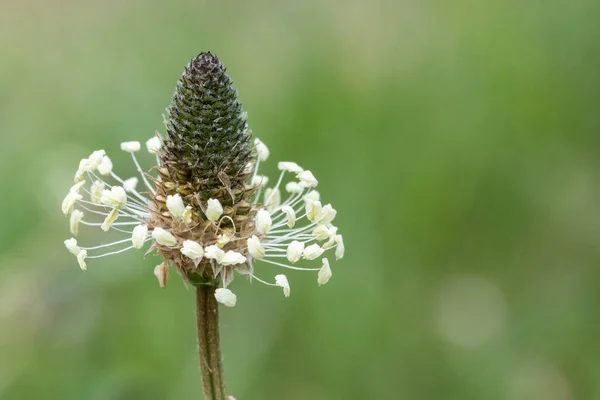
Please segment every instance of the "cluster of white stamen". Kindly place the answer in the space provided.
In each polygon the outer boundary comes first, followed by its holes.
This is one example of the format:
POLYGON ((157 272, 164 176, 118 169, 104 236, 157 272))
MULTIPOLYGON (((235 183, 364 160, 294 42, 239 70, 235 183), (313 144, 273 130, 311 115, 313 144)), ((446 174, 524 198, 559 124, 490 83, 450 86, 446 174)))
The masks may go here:
MULTIPOLYGON (((290 287, 287 277, 282 274, 275 275, 275 283, 266 282, 254 275, 256 270, 253 264, 257 260, 287 269, 298 270, 318 271, 317 282, 320 286, 326 284, 333 275, 327 258, 322 258, 322 266, 318 268, 303 268, 292 265, 304 259, 314 260, 322 256, 327 250, 335 249, 335 259, 341 259, 345 253, 342 236, 337 233, 337 228, 332 223, 338 212, 329 204, 322 205, 319 194, 314 188, 319 183, 312 172, 304 169, 294 162, 281 162, 277 164, 281 173, 273 187, 267 187, 268 178, 257 174, 260 162, 268 160, 269 151, 265 144, 258 139, 254 140, 257 157, 254 173, 251 181, 253 185, 258 187, 254 200, 256 204, 263 195, 263 208, 258 210, 255 216, 255 233, 247 239, 247 263, 250 268, 249 275, 261 283, 282 288, 286 297, 290 295, 290 287), (284 184, 285 174, 291 175, 294 179, 284 184), (287 198, 282 201, 282 188, 286 188, 287 198)), ((224 304, 231 306, 231 292, 223 292, 216 299, 224 304)))
MULTIPOLYGON (((216 290, 215 297, 221 304, 231 307, 236 304, 236 296, 226 287, 233 279, 233 270, 267 285, 281 287, 286 297, 290 295, 290 286, 286 275, 276 274, 274 283, 266 282, 255 275, 254 261, 260 261, 290 270, 318 271, 317 282, 321 286, 328 282, 332 275, 328 259, 323 257, 321 268, 306 268, 294 266, 298 261, 319 259, 327 250, 333 249, 337 260, 344 256, 343 239, 333 224, 337 211, 329 204, 322 205, 319 194, 314 188, 318 183, 313 173, 292 162, 279 162, 278 167, 281 172, 274 186, 267 188, 268 178, 258 174, 259 164, 269 158, 269 149, 260 139, 255 139, 256 160, 253 165, 254 171, 249 183, 256 187, 253 202, 257 209, 254 218, 254 232, 241 238, 234 224, 233 229, 220 229, 220 223, 225 218, 222 204, 216 199, 210 199, 200 207, 206 218, 218 231, 216 242, 204 243, 178 238, 169 230, 156 226, 149 232, 151 214, 160 214, 162 219, 169 217, 153 209, 154 203, 135 187, 143 181, 146 193, 156 194, 148 179, 155 179, 143 171, 135 155, 142 148, 139 141, 121 143, 121 149, 129 153, 140 176, 123 179, 113 172, 113 163, 103 150, 94 151, 88 158, 81 160, 75 175, 75 183, 61 204, 63 213, 70 216, 70 230, 74 236, 78 235, 81 225, 99 227, 105 231, 113 230, 128 235, 122 240, 91 247, 80 247, 75 237, 64 242, 66 248, 75 255, 82 270, 87 268, 86 259, 98 258, 134 249, 142 249, 149 241, 178 251, 197 265, 204 260, 208 261, 222 278, 223 287, 216 290), (229 243, 237 243, 236 250, 223 250, 229 243), (285 174, 293 179, 284 183, 285 174)), ((193 208, 178 194, 167 196, 165 203, 173 222, 188 224, 192 222, 193 208)), ((161 287, 165 287, 169 274, 169 260, 164 261, 153 270, 161 287)), ((155 155, 158 165, 162 140, 157 136, 146 141, 146 151, 155 155)))
MULTIPOLYGON (((74 179, 75 183, 63 201, 62 210, 65 215, 70 215, 70 229, 73 236, 78 236, 81 225, 87 226, 98 227, 105 231, 113 230, 128 235, 128 237, 109 243, 91 247, 80 247, 74 237, 64 242, 67 249, 75 255, 82 270, 87 269, 86 259, 97 258, 119 253, 131 249, 141 249, 150 239, 147 225, 150 219, 150 200, 135 189, 139 181, 138 177, 123 179, 114 173, 112 162, 103 150, 96 150, 87 158, 81 160, 74 179), (86 182, 92 182, 87 189, 86 182)), ((131 154, 135 166, 149 191, 153 190, 141 169, 134 153, 140 150, 140 142, 127 142, 121 144, 121 149, 131 154)), ((160 149, 160 139, 156 137, 152 139, 158 140, 160 149)))

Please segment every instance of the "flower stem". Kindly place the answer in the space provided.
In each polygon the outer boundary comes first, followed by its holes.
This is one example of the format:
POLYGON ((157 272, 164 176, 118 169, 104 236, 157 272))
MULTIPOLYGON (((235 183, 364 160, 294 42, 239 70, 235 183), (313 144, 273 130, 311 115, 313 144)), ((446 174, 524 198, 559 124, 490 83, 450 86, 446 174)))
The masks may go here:
POLYGON ((198 340, 199 362, 202 376, 204 395, 204 400, 227 400, 221 358, 218 318, 218 304, 214 295, 216 287, 209 285, 198 285, 196 289, 196 312, 198 340))

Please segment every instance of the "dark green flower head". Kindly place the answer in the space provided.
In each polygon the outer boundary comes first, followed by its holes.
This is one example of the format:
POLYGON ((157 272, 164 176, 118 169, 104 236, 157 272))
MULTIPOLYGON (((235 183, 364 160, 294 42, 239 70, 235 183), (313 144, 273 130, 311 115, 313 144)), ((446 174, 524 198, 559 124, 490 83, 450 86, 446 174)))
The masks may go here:
POLYGON ((246 121, 246 116, 226 69, 215 55, 208 52, 199 55, 190 61, 178 82, 171 104, 167 109, 168 117, 166 125, 168 136, 165 141, 161 159, 169 174, 167 181, 172 181, 174 191, 183 195, 198 192, 203 199, 215 196, 215 190, 220 187, 231 193, 243 188, 252 162, 251 136, 246 121))

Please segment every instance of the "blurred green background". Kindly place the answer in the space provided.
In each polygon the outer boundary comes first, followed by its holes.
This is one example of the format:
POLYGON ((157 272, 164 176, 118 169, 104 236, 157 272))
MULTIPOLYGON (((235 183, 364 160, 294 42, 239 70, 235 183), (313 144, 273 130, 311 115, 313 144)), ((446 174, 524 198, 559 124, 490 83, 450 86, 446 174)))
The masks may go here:
MULTIPOLYGON (((202 397, 195 350, 194 294, 173 276, 166 291, 159 289, 152 270, 158 259, 131 252, 91 262, 85 274, 61 243, 71 235, 59 208, 79 161, 94 149, 105 148, 119 172, 133 170, 127 156, 118 150, 120 141, 145 140, 163 128, 161 118, 185 64, 200 51, 212 50, 224 61, 248 112, 250 128, 272 149, 266 172, 274 172, 277 160, 293 160, 315 172, 323 197, 338 209, 337 224, 345 237, 346 258, 332 265, 334 276, 327 286, 318 288, 313 274, 289 273, 293 296, 284 299, 280 290, 249 283, 239 276, 231 286, 238 296, 238 306, 221 311, 227 388, 238 399, 446 399, 565 400, 600 398, 600 34, 599 1, 357 1, 251 2, 11 0, 0 3, 0 168, 2 219, 0 231, 0 399, 197 399, 202 397)), ((277 270, 262 266, 268 277, 277 270)))

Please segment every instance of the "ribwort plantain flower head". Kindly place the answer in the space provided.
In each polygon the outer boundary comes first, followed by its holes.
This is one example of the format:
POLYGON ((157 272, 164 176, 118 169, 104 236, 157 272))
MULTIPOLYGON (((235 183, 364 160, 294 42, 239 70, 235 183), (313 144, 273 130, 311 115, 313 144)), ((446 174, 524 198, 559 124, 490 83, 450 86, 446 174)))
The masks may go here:
POLYGON ((330 204, 323 204, 315 188, 318 182, 313 173, 292 162, 279 162, 280 173, 273 186, 267 187, 269 178, 258 174, 261 163, 266 162, 270 155, 268 147, 257 138, 252 139, 246 116, 231 80, 221 62, 212 53, 201 53, 188 64, 178 82, 171 104, 167 109, 165 138, 158 134, 146 141, 144 152, 140 141, 121 142, 120 149, 130 154, 139 176, 125 179, 113 171, 113 163, 104 150, 97 150, 79 163, 72 186, 62 204, 62 212, 70 217, 70 227, 73 237, 65 241, 65 246, 76 258, 82 270, 87 269, 87 261, 132 250, 148 249, 146 253, 156 252, 165 260, 153 270, 161 287, 166 286, 170 267, 176 268, 185 281, 193 285, 217 285, 216 299, 226 306, 235 306, 236 296, 228 288, 236 272, 267 285, 281 287, 286 297, 290 295, 290 286, 286 275, 278 274, 270 282, 260 278, 259 263, 268 263, 282 269, 316 271, 318 285, 324 285, 332 275, 328 259, 322 256, 331 249, 338 260, 344 256, 343 240, 333 222, 337 212, 330 204), (80 226, 112 231, 122 236, 121 240, 94 246, 81 246, 75 237, 81 231, 80 226), (315 260, 320 258, 322 267, 307 268, 295 266, 302 259, 315 260), (152 167, 144 169, 136 156, 141 152, 154 161, 152 167))

